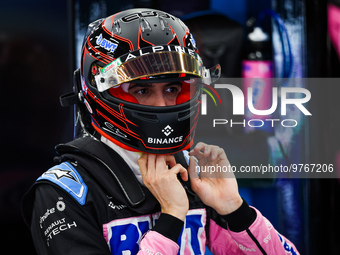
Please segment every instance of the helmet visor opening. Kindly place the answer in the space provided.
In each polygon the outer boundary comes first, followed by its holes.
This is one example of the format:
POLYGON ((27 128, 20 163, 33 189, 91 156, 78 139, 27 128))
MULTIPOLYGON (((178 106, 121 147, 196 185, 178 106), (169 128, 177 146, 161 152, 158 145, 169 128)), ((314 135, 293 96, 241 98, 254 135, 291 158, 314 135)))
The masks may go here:
POLYGON ((178 81, 159 83, 152 83, 139 82, 139 80, 128 83, 123 83, 117 86, 111 88, 107 90, 110 96, 117 98, 133 103, 145 105, 152 106, 158 101, 158 103, 161 102, 154 98, 159 98, 159 94, 156 92, 161 90, 161 91, 165 105, 166 106, 178 105, 186 102, 192 99, 197 90, 199 90, 200 84, 197 88, 196 79, 189 79, 191 80, 178 81))

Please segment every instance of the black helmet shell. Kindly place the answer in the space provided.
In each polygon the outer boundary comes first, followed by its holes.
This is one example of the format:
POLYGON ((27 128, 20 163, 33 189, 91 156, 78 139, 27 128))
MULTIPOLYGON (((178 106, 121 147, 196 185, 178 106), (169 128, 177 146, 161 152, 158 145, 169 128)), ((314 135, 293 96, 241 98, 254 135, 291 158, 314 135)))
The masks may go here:
MULTIPOLYGON (((94 78, 99 70, 118 59, 122 62, 128 61, 131 57, 141 57, 137 54, 145 54, 145 50, 154 50, 161 45, 166 46, 169 51, 178 46, 177 50, 197 54, 196 43, 185 24, 179 19, 165 12, 147 8, 143 9, 130 9, 94 22, 90 25, 84 40, 81 63, 80 76, 82 92, 86 108, 90 115, 93 128, 99 133, 118 145, 129 150, 157 154, 168 154, 177 152, 184 149, 188 149, 193 142, 194 131, 198 120, 201 90, 197 88, 193 97, 188 101, 178 105, 161 107, 147 106, 125 101, 111 95, 107 90, 100 92, 94 78)), ((148 82, 164 82, 170 79, 187 80, 194 75, 189 76, 181 72, 168 74, 166 73, 149 78, 148 82)))

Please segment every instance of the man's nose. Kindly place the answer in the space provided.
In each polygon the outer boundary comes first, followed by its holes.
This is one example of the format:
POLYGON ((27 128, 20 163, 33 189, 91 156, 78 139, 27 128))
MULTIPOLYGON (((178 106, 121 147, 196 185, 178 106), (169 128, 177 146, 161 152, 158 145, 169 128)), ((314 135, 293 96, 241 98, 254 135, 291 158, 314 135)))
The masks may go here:
POLYGON ((155 98, 153 105, 156 106, 166 106, 166 99, 164 95, 157 95, 155 98))

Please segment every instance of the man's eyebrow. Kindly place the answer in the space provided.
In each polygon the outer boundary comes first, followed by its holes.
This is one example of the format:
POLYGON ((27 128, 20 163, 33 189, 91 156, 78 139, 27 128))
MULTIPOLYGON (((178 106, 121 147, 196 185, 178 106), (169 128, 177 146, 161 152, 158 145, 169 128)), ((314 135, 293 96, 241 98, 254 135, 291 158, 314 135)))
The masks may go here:
MULTIPOLYGON (((134 83, 131 85, 130 83, 129 89, 131 89, 137 87, 143 88, 152 87, 152 83, 134 83)), ((181 82, 179 81, 173 81, 175 82, 171 82, 167 84, 166 85, 166 86, 179 85, 181 85, 181 82)))
POLYGON ((144 87, 149 87, 153 86, 149 83, 135 83, 131 85, 130 83, 129 89, 131 89, 137 87, 146 88, 144 87))
POLYGON ((182 85, 180 81, 173 81, 175 82, 171 82, 165 86, 179 85, 182 85))

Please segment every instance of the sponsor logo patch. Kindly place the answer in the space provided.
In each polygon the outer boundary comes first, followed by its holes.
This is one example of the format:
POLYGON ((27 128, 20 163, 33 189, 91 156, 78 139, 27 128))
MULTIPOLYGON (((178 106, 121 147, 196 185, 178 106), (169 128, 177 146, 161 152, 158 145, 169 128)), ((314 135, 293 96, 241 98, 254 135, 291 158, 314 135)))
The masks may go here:
MULTIPOLYGON (((47 180, 56 184, 65 190, 78 202, 82 205, 86 204, 85 203, 88 187, 84 182, 82 178, 75 168, 68 162, 64 162, 59 165, 52 167, 36 180, 38 181, 47 180)), ((63 210, 63 205, 59 203, 58 208, 63 210)))

